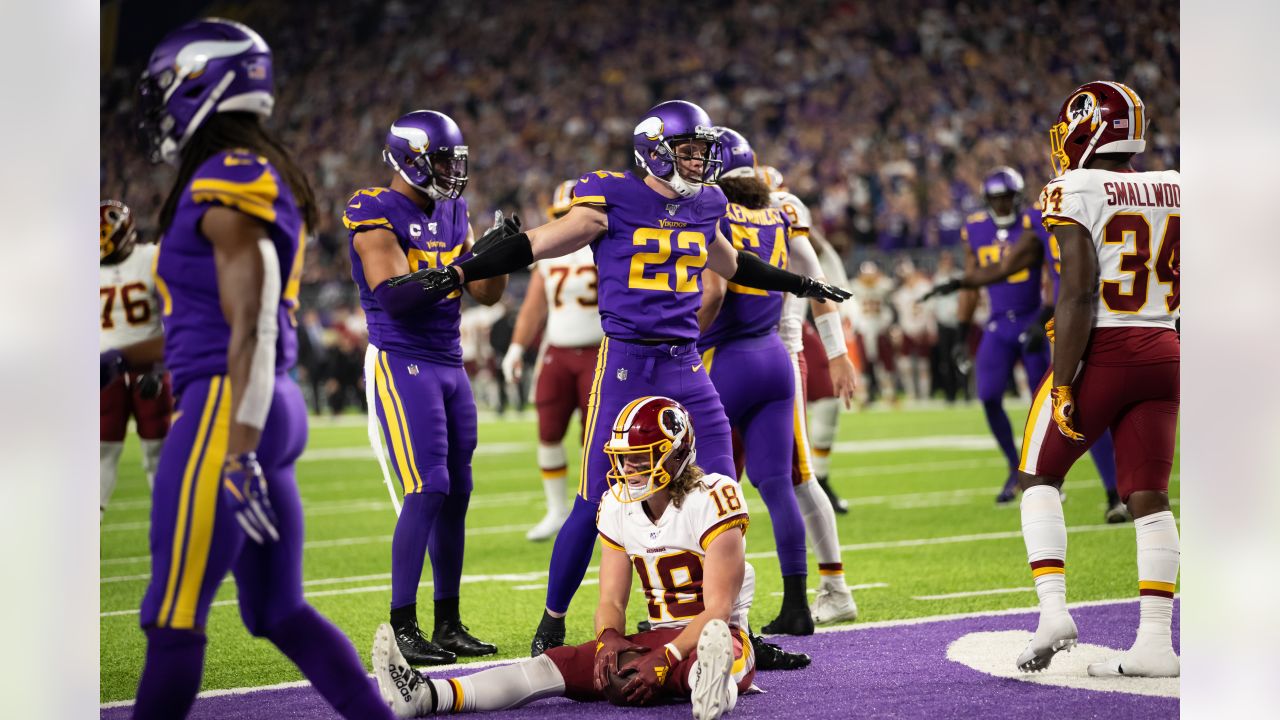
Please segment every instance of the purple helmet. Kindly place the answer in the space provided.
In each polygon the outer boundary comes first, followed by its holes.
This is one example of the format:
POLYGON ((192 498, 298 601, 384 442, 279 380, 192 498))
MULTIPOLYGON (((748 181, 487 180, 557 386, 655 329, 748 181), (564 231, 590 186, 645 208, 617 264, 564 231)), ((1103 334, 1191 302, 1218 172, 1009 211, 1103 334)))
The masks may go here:
POLYGON ((736 131, 726 127, 715 127, 719 144, 719 156, 721 161, 720 172, 720 177, 731 177, 754 176, 756 164, 755 154, 745 137, 736 131))
POLYGON ((151 162, 175 162, 183 147, 212 113, 236 111, 255 113, 263 117, 269 117, 274 106, 272 57, 270 49, 258 33, 241 23, 217 18, 207 18, 189 23, 166 35, 153 51, 138 86, 139 113, 138 128, 151 162))
POLYGON ((984 198, 993 218, 998 225, 1007 226, 1015 222, 1020 212, 1025 185, 1021 174, 1012 168, 1005 166, 1000 166, 993 170, 983 181, 982 190, 984 198), (991 202, 992 198, 1007 195, 1012 196, 1011 214, 998 214, 991 202))
POLYGON ((383 160, 408 183, 435 200, 454 199, 461 195, 468 181, 468 150, 459 127, 449 116, 436 111, 420 110, 405 114, 393 123, 387 135, 383 153, 383 160))
MULTIPOLYGON (((718 178, 721 162, 715 129, 705 111, 693 103, 678 100, 661 103, 650 109, 634 130, 633 143, 636 165, 664 182, 683 197, 690 197, 696 194, 704 183, 712 183, 718 178), (700 175, 694 179, 676 171, 677 161, 676 146, 689 141, 707 142, 707 152, 700 175)), ((696 157, 682 153, 678 159, 687 161, 696 157)))

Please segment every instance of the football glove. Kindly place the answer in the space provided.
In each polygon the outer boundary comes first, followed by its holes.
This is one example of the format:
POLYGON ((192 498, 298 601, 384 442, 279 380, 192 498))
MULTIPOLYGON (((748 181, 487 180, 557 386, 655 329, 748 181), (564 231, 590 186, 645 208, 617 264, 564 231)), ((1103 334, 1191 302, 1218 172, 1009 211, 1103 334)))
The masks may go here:
POLYGON ((411 282, 417 283, 429 297, 431 301, 437 300, 460 288, 461 284, 458 272, 453 265, 436 268, 425 268, 412 273, 392 278, 387 281, 388 286, 394 287, 411 282))
POLYGON ((254 452, 250 452, 227 457, 222 470, 222 481, 224 504, 234 515, 246 534, 257 544, 279 541, 278 522, 270 503, 266 480, 254 452))
POLYGON ((1075 430, 1073 424, 1074 402, 1071 386, 1066 385, 1052 387, 1051 394, 1053 406, 1053 419, 1060 433, 1074 443, 1083 443, 1085 439, 1083 435, 1075 430))
POLYGON ((521 233, 521 220, 514 213, 512 217, 504 220, 502 211, 498 209, 495 213, 494 225, 481 236, 472 246, 472 255, 478 255, 490 249, 508 237, 521 233))
POLYGON ((676 661, 667 647, 663 646, 649 651, 644 655, 634 660, 618 671, 620 676, 631 676, 627 684, 621 689, 629 704, 643 705, 652 701, 660 691, 669 675, 672 667, 676 661))
POLYGON ((631 651, 638 651, 643 652, 648 649, 634 644, 614 628, 605 628, 597 637, 594 663, 593 668, 593 685, 597 692, 604 692, 609 683, 609 672, 616 667, 617 658, 620 653, 631 651))
POLYGON ((960 279, 953 278, 937 285, 930 289, 925 295, 921 297, 920 302, 924 302, 938 296, 950 294, 958 291, 963 288, 960 279))
POLYGON ((805 276, 801 278, 801 287, 794 294, 799 297, 806 298, 815 298, 821 301, 830 300, 840 303, 852 297, 852 293, 842 288, 805 276))
POLYGON ((1054 343, 1055 337, 1054 327, 1055 327, 1055 318, 1050 318, 1046 324, 1045 322, 1044 328, 1045 336, 1050 343, 1054 343))
POLYGON ((158 371, 154 371, 145 374, 140 377, 137 382, 137 386, 140 398, 146 400, 153 400, 159 397, 163 391, 163 373, 158 371))
POLYGON ((118 377, 125 372, 126 367, 124 358, 121 352, 115 349, 111 349, 100 353, 100 390, 105 388, 118 377))

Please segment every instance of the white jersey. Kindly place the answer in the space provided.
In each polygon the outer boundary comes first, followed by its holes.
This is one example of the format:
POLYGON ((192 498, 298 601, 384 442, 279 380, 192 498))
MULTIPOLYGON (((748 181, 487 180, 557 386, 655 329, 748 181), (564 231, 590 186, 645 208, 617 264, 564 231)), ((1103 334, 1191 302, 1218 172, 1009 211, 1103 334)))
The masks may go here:
MULTIPOLYGON (((801 352, 803 348, 803 326, 808 300, 787 293, 784 300, 784 306, 778 327, 778 334, 788 352, 793 354, 801 352)), ((772 207, 781 209, 790 221, 792 235, 808 235, 821 264, 822 259, 821 250, 810 233, 812 225, 812 216, 807 206, 794 195, 784 191, 775 191, 770 193, 770 203, 772 207)))
POLYGON ((770 193, 770 203, 772 207, 781 209, 788 218, 793 232, 798 231, 808 233, 812 227, 812 214, 805 204, 794 195, 785 191, 775 191, 770 193))
POLYGON ((1099 290, 1094 327, 1149 327, 1174 328, 1179 312, 1180 210, 1180 176, 1177 171, 1121 172, 1077 168, 1048 183, 1041 195, 1045 228, 1075 222, 1090 232, 1098 258, 1099 290))
MULTIPOLYGON (((656 629, 682 627, 704 610, 702 582, 706 547, 723 532, 730 531, 745 544, 745 534, 749 521, 745 498, 738 483, 725 475, 707 474, 685 498, 681 507, 670 504, 656 523, 650 520, 641 502, 622 503, 610 492, 604 493, 596 523, 603 544, 626 553, 636 568, 647 604, 649 620, 656 629)), ((730 623, 745 629, 754 589, 754 575, 748 571, 730 617, 730 623)))
POLYGON ((117 349, 162 335, 162 328, 153 272, 153 267, 159 245, 138 243, 124 261, 111 265, 100 265, 100 285, 101 317, 100 350, 117 349))
POLYGON ((591 246, 586 246, 566 256, 539 261, 534 268, 543 274, 548 310, 546 330, 546 342, 557 347, 579 348, 599 345, 603 337, 598 305, 598 277, 591 246))

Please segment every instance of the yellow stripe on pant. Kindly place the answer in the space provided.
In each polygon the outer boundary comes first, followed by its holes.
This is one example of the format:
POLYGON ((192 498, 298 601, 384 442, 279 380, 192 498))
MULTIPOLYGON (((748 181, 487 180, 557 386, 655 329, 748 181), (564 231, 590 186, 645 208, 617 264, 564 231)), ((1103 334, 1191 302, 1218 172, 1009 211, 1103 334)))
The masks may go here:
POLYGON ((807 421, 804 388, 798 364, 797 356, 792 353, 791 358, 794 382, 796 388, 793 399, 793 420, 794 450, 797 456, 801 484, 810 481, 814 478, 810 453, 810 445, 807 428, 807 421))
POLYGON ((1026 472, 1029 451, 1039 418, 1049 397, 1052 384, 1052 373, 1048 373, 1043 380, 1035 395, 1028 414, 1028 418, 1024 428, 1019 464, 1019 470, 1026 472))
POLYGON ((710 374, 716 348, 715 347, 711 347, 702 353, 701 358, 702 364, 703 364, 708 375, 710 374))
POLYGON ((589 397, 587 417, 584 421, 583 446, 578 494, 584 498, 588 499, 588 471, 590 447, 598 413, 600 388, 607 361, 609 338, 605 337, 601 342, 589 397))
POLYGON ((386 352, 380 350, 375 375, 375 382, 391 443, 392 459, 402 483, 402 488, 405 494, 422 490, 422 481, 416 466, 409 429, 402 410, 400 397, 395 387, 386 352))
POLYGON ((226 454, 229 433, 231 396, 229 381, 222 375, 211 379, 200 422, 184 473, 173 540, 169 577, 157 622, 157 626, 184 629, 193 628, 206 567, 219 500, 221 466, 226 454))

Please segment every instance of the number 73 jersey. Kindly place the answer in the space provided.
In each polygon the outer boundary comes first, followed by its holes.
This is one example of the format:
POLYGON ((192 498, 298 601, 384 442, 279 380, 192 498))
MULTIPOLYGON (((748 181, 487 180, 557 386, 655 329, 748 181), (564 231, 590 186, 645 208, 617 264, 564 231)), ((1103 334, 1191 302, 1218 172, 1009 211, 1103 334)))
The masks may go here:
POLYGON ((1095 327, 1150 327, 1173 328, 1179 314, 1180 208, 1180 176, 1177 171, 1115 172, 1091 169, 1075 169, 1048 183, 1040 196, 1044 226, 1050 231, 1063 224, 1078 224, 1090 233, 1098 257, 1099 280, 1095 327))
POLYGON ((100 305, 101 314, 100 351, 120 348, 158 336, 162 331, 154 279, 152 271, 158 248, 155 244, 138 243, 125 259, 116 264, 100 266, 100 305))
MULTIPOLYGON (((636 571, 647 606, 648 618, 655 628, 682 627, 705 609, 703 590, 706 547, 723 533, 728 532, 745 544, 745 533, 749 523, 747 508, 740 486, 732 479, 720 474, 707 474, 684 499, 680 508, 671 503, 656 522, 650 519, 641 502, 622 503, 611 493, 605 493, 599 507, 597 525, 602 544, 626 553, 636 571)), ((747 572, 732 611, 729 623, 745 628, 754 588, 751 572, 747 572)))

